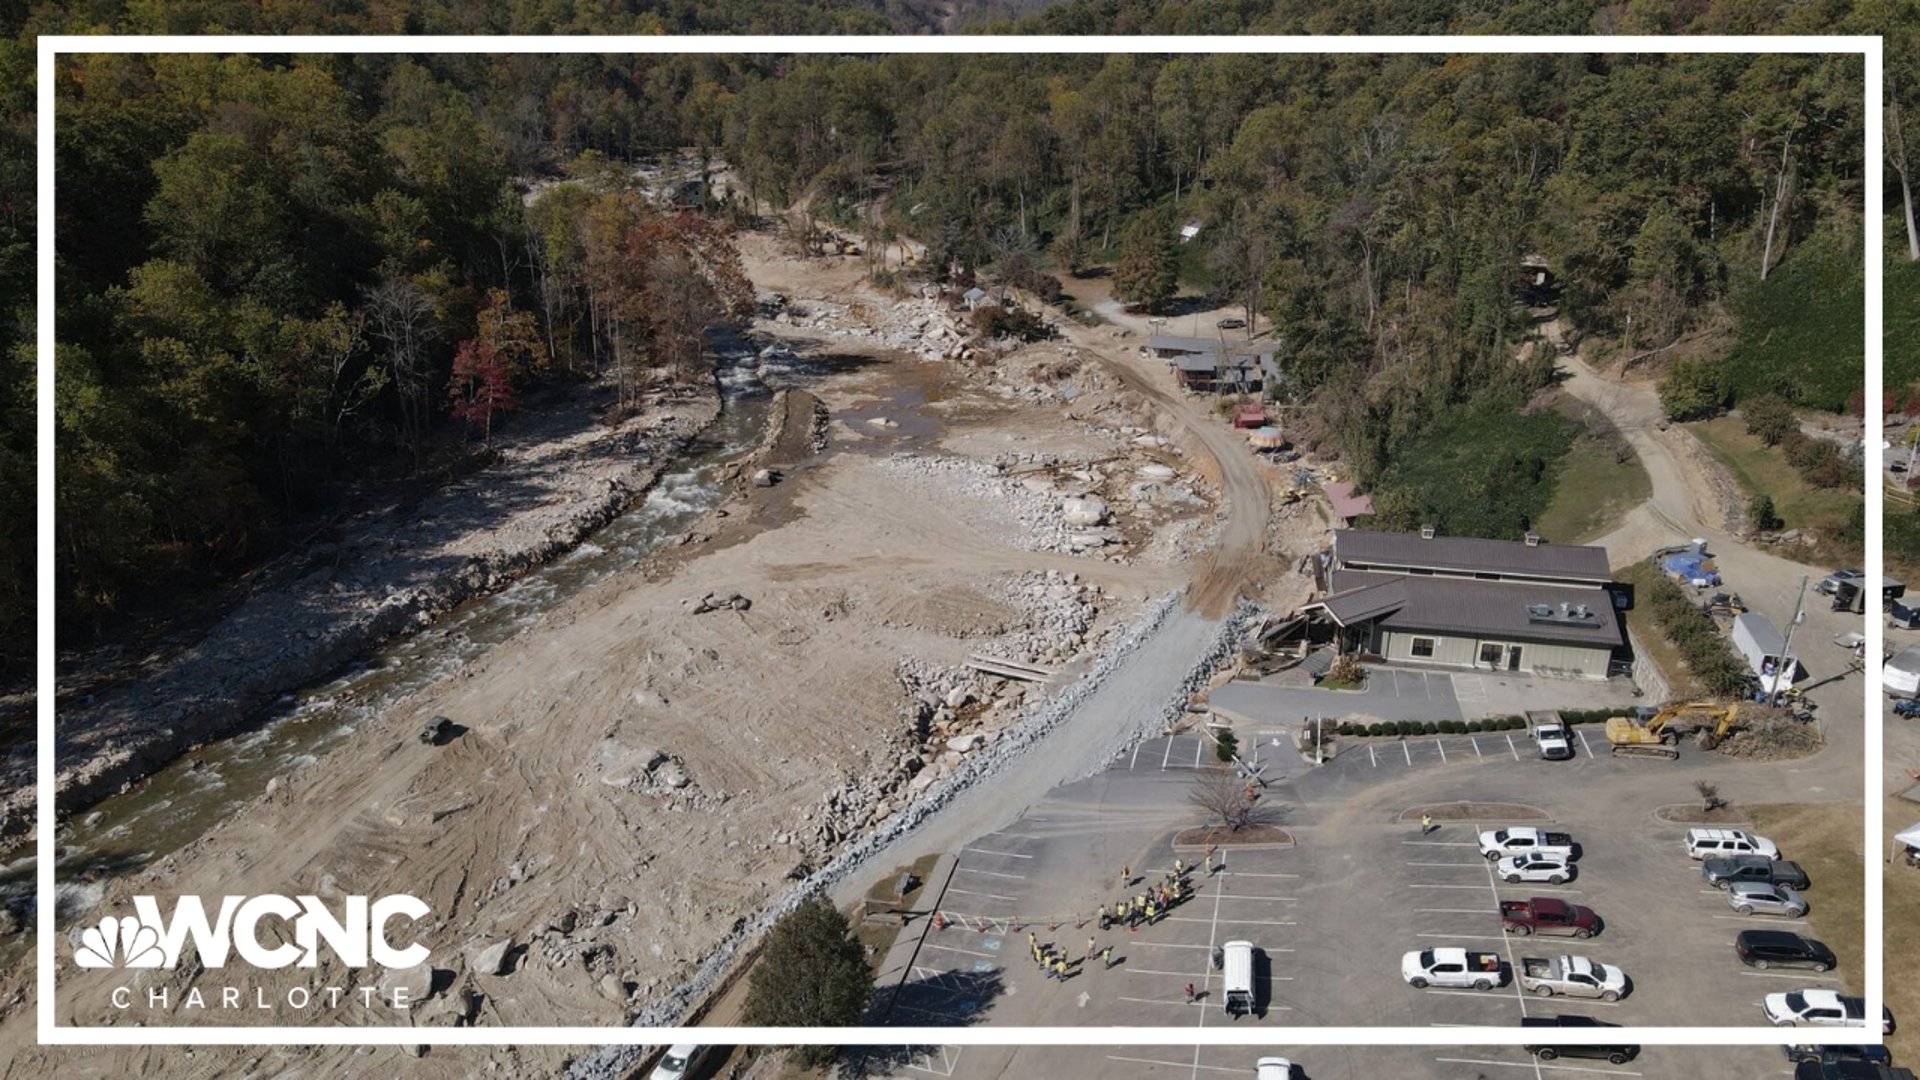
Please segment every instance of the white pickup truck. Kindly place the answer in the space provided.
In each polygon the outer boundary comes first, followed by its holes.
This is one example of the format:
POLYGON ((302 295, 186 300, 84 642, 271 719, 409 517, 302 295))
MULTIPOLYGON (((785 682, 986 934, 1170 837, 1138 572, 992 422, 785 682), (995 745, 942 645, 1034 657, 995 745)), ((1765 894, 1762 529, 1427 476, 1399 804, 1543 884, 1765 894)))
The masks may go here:
POLYGON ((1510 856, 1543 854, 1557 855, 1570 861, 1574 858, 1574 843, 1569 833, 1551 832, 1532 827, 1509 827, 1480 833, 1478 839, 1479 852, 1490 861, 1510 856))
POLYGON ((1528 711, 1526 715, 1532 730, 1532 734, 1542 758, 1548 760, 1565 760, 1574 757, 1571 734, 1566 724, 1557 711, 1528 711))
POLYGON ((1555 958, 1521 957, 1518 981, 1524 990, 1542 996, 1565 996, 1595 998, 1609 1002, 1616 1001, 1627 992, 1627 979, 1620 968, 1601 964, 1586 957, 1563 955, 1555 958))
POLYGON ((1436 947, 1405 953, 1402 964, 1403 979, 1413 987, 1423 989, 1430 986, 1488 990, 1503 985, 1506 979, 1504 966, 1495 952, 1475 952, 1456 947, 1436 947))

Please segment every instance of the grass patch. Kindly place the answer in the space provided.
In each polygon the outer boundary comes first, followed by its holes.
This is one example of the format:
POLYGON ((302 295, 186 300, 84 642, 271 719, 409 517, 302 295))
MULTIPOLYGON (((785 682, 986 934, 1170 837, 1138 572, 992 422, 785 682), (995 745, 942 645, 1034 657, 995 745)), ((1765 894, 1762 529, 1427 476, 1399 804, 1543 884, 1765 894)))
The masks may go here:
POLYGON ((1810 484, 1777 448, 1766 447, 1758 438, 1746 432, 1743 418, 1730 415, 1687 425, 1689 430, 1726 466, 1749 496, 1768 494, 1787 528, 1813 528, 1831 537, 1841 531, 1861 496, 1858 492, 1820 488, 1810 484))
MULTIPOLYGON (((1902 977, 1897 973, 1910 972, 1920 960, 1920 938, 1896 929, 1920 924, 1920 870, 1912 870, 1897 860, 1884 868, 1883 897, 1884 926, 1889 930, 1884 939, 1884 967, 1889 976, 1882 981, 1885 998, 1898 1026, 1895 1034, 1884 1041, 1892 1048, 1896 1061, 1911 1062, 1920 1057, 1920 1028, 1911 1019, 1920 1015, 1920 981, 1902 977)), ((1883 846, 1875 856, 1884 859, 1891 847, 1893 834, 1913 823, 1917 815, 1914 804, 1889 795, 1883 799, 1884 827, 1883 846)))
POLYGON ((1835 240, 1825 237, 1808 242, 1779 265, 1764 282, 1752 281, 1735 292, 1730 306, 1739 324, 1738 339, 1724 366, 1723 377, 1737 398, 1775 392, 1801 405, 1837 412, 1845 410, 1849 398, 1864 386, 1864 271, 1857 258, 1842 251, 1835 240))
POLYGON ((1899 389, 1920 383, 1920 263, 1908 262, 1901 251, 1886 267, 1883 282, 1885 304, 1883 318, 1884 365, 1884 386, 1890 389, 1899 389))
MULTIPOLYGON (((1702 694, 1700 685, 1682 659, 1678 649, 1654 618, 1649 605, 1638 599, 1633 609, 1625 613, 1627 624, 1642 654, 1662 673, 1676 699, 1691 699, 1702 694)), ((1649 562, 1642 561, 1614 573, 1615 580, 1633 584, 1637 598, 1646 596, 1661 572, 1649 562)))
MULTIPOLYGON (((1835 973, 1848 993, 1864 993, 1864 856, 1861 844, 1863 808, 1843 803, 1801 804, 1760 804, 1745 807, 1755 832, 1775 841, 1785 858, 1797 862, 1805 871, 1811 884, 1806 894, 1810 905, 1807 918, 1812 936, 1829 945, 1839 962, 1835 973)), ((1754 928, 1766 928, 1767 922, 1755 917, 1754 928)), ((1895 1008, 1896 1020, 1902 1014, 1895 1008)))
POLYGON ((1551 543, 1581 544, 1611 531, 1627 513, 1651 496, 1651 482, 1637 456, 1628 449, 1622 461, 1619 436, 1607 437, 1584 433, 1573 439, 1560 468, 1550 502, 1535 523, 1535 530, 1551 543))

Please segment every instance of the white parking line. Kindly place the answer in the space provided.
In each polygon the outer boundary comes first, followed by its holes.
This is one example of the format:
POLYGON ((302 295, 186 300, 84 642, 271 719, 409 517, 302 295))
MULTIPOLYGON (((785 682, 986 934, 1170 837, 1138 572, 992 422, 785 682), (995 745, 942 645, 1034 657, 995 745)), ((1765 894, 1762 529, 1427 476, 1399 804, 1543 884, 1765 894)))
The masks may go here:
POLYGON ((1507 941, 1506 935, 1485 935, 1450 933, 1423 933, 1416 934, 1417 937, 1430 938, 1469 940, 1488 941, 1507 941))
POLYGON ((1171 922, 1180 922, 1210 924, 1218 921, 1236 925, 1277 926, 1296 926, 1298 922, 1290 921, 1272 921, 1231 918, 1217 920, 1189 917, 1178 917, 1166 916, 1160 921, 1171 922))
POLYGON ((1459 869, 1469 869, 1480 870, 1483 864, 1479 861, 1471 863, 1444 863, 1408 861, 1405 865, 1413 866, 1459 869))
POLYGON ((1024 859, 1033 859, 1035 855, 995 851, 970 847, 962 850, 966 852, 991 856, 1024 859))
POLYGON ((1201 767, 1203 744, 1202 740, 1196 739, 1195 744, 1195 752, 1194 769, 1201 767))
POLYGON ((1411 766, 1410 744, 1402 741, 1403 753, 1405 754, 1407 766, 1411 766))
POLYGON ((1370 765, 1373 767, 1377 767, 1377 757, 1374 746, 1370 744, 1368 747, 1370 760, 1370 765))
POLYGON ((1297 902, 1297 898, 1291 897, 1269 896, 1231 895, 1217 892, 1216 899, 1230 901, 1282 902, 1291 903, 1297 902))
POLYGON ((1750 977, 1765 977, 1822 982, 1841 982, 1839 978, 1829 975, 1824 975, 1808 972, 1772 972, 1742 971, 1738 974, 1750 977))
POLYGON ((1106 1060, 1118 1062, 1136 1063, 1177 1068, 1190 1068, 1227 1073, 1245 1073, 1245 1068, 1234 1068, 1206 1065, 1195 1065, 1184 1062, 1173 1062, 1160 1060, 1108 1055, 1106 1060))
POLYGON ((959 953, 965 955, 990 959, 998 959, 996 954, 963 949, 952 946, 927 942, 922 944, 923 948, 959 953))
POLYGON ((1477 760, 1483 759, 1484 755, 1482 754, 1477 742, 1477 738, 1469 738, 1475 750, 1477 760))
POLYGON ((1646 1075, 1638 1072, 1616 1069, 1550 1064, 1535 1062, 1524 1063, 1478 1059, 1464 1059, 1440 1057, 1435 1059, 1438 1062, 1507 1067, 1511 1068, 1578 1072, 1630 1077, 1638 1077, 1646 1075))
POLYGON ((981 897, 989 899, 1007 901, 1016 901, 1018 897, 981 892, 949 886, 947 891, 953 893, 981 897))
POLYGON ((1163 755, 1162 770, 1166 769, 1168 760, 1170 760, 1171 750, 1175 740, 1173 738, 1169 738, 1166 745, 1166 749, 1163 755))
POLYGON ((983 870, 963 865, 955 867, 955 872, 966 872, 984 875, 1020 880, 1024 880, 1025 875, 983 870))
POLYGON ((1595 756, 1591 746, 1588 742, 1582 729, 1576 728, 1575 730, 1579 737, 1582 745, 1587 752, 1590 758, 1595 756))
POLYGON ((1138 754, 1142 744, 1137 743, 1133 749, 1129 764, 1129 771, 1132 771, 1137 763, 1138 754))
POLYGON ((1302 876, 1298 874, 1282 873, 1265 873, 1238 871, 1225 871, 1222 876, 1231 877, 1283 878, 1288 879, 1296 879, 1302 876))
POLYGON ((1413 909, 1417 913, 1450 913, 1484 915, 1491 915, 1496 910, 1480 909, 1413 909))
POLYGON ((1483 887, 1477 884, 1470 885, 1432 884, 1422 884, 1416 883, 1409 886, 1413 888, 1436 889, 1471 890, 1476 890, 1483 887))
POLYGON ((1807 926, 1806 920, 1794 919, 1771 916, 1764 916, 1758 919, 1752 916, 1736 915, 1716 915, 1711 917, 1717 920, 1748 922, 1764 927, 1781 925, 1794 926, 1807 926))
MULTIPOLYGON (((1477 842, 1453 841, 1409 840, 1402 840, 1403 844, 1429 846, 1477 847, 1477 842)), ((1491 865, 1490 859, 1487 864, 1491 865)))
POLYGON ((1447 759, 1445 753, 1444 746, 1437 738, 1435 742, 1436 747, 1439 752, 1443 764, 1445 764, 1447 759))
POLYGON ((1467 996, 1504 1004, 1505 996, 1492 991, 1462 990, 1432 988, 1430 987, 1420 992, 1431 995, 1467 996))
POLYGON ((1519 756, 1511 734, 1509 733, 1505 736, 1514 760, 1519 761, 1519 756))

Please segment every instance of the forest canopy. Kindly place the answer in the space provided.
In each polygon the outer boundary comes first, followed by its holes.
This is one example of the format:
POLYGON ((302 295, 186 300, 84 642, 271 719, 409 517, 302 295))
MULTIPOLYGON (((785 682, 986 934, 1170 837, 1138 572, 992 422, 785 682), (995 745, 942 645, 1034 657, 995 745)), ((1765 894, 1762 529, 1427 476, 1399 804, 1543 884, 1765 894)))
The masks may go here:
MULTIPOLYGON (((59 249, 62 472, 80 486, 61 507, 60 588, 67 615, 97 620, 157 565, 244 565, 271 552, 282 528, 350 476, 391 468, 423 430, 456 421, 455 362, 463 353, 468 390, 487 386, 485 366, 507 364, 522 387, 612 361, 582 278, 581 252, 554 223, 633 211, 585 173, 688 147, 730 167, 768 203, 798 199, 849 222, 878 195, 876 226, 922 238, 964 271, 1116 261, 1128 228, 1144 215, 1209 221, 1201 248, 1182 250, 1182 283, 1284 319, 1290 395, 1327 404, 1329 435, 1368 481, 1390 486, 1393 455, 1487 407, 1512 408, 1545 373, 1511 348, 1513 256, 1538 251, 1554 259, 1580 332, 1643 351, 1739 317, 1763 258, 1786 266, 1807 250, 1855 274, 1861 179, 1858 61, 1844 57, 1630 56, 1530 57, 937 57, 569 56, 75 58, 62 74, 59 249), (526 183, 569 179, 587 193, 523 202, 526 183), (1762 219, 1782 204, 1771 254, 1762 219)), ((976 30, 1075 33, 1886 33, 1894 93, 1912 95, 1916 4, 1896 2, 1540 4, 1128 0, 638 3, 586 10, 532 1, 350 5, 171 2, 129 5, 108 1, 5 11, 6 150, 0 158, 0 462, 0 656, 24 656, 32 582, 32 42, 39 33, 854 33, 976 30)), ((645 228, 689 259, 703 239, 651 215, 645 228)), ((1897 235, 1903 163, 1889 162, 1888 225, 1897 235)), ((723 267, 704 302, 721 311, 740 300, 723 267)))

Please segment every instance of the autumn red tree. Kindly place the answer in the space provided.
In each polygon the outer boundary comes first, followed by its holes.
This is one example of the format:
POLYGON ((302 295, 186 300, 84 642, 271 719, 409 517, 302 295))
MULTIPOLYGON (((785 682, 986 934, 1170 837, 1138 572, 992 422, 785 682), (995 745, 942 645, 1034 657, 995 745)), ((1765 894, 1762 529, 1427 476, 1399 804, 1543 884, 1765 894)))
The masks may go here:
POLYGON ((482 342, 469 340, 461 343, 455 357, 449 382, 449 396, 453 404, 452 415, 466 422, 470 428, 477 421, 483 429, 483 441, 490 440, 491 421, 495 413, 512 408, 514 404, 509 364, 494 348, 482 342))

